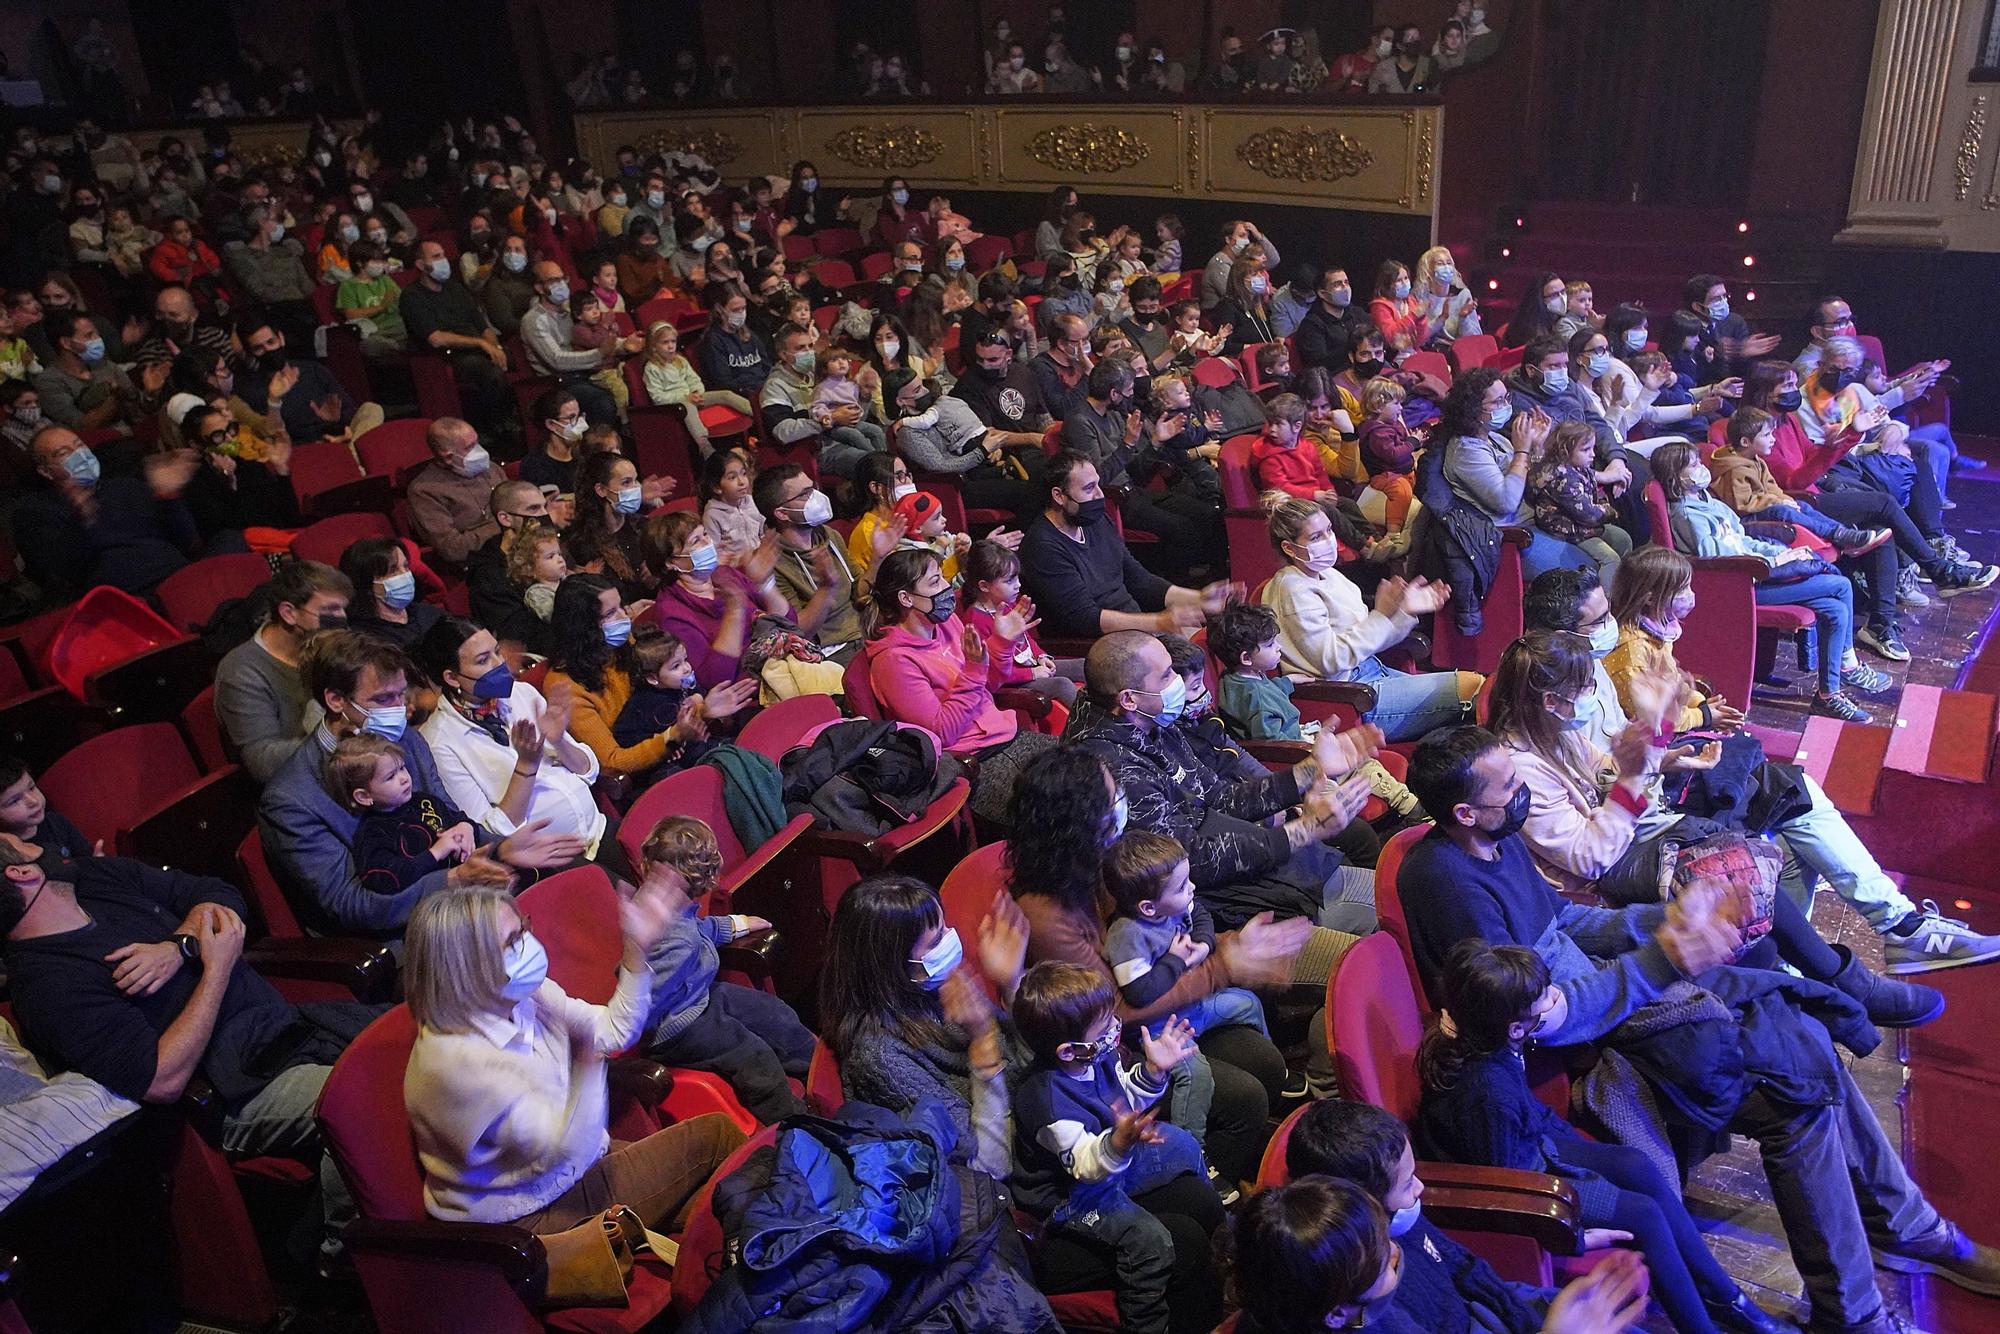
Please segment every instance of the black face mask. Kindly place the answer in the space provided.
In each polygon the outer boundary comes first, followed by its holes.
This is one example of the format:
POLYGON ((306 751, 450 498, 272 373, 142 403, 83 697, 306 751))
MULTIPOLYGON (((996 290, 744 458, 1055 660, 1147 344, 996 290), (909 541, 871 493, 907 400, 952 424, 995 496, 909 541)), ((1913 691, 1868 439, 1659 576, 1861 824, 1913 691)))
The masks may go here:
POLYGON ((256 359, 259 369, 268 374, 275 374, 283 369, 288 362, 284 348, 277 348, 258 354, 256 359))
POLYGON ((1008 377, 1010 366, 991 367, 980 365, 978 369, 979 373, 985 380, 995 383, 1003 383, 1008 377))
POLYGON ((1819 379, 1822 388, 1830 393, 1838 393, 1858 378, 1855 372, 1833 368, 1822 369, 1819 379))
POLYGON ((1774 406, 1783 411, 1796 411, 1802 404, 1803 396, 1801 391, 1795 389, 1790 391, 1779 393, 1774 396, 1773 402, 1774 406))
POLYGON ((1157 311, 1148 313, 1135 310, 1132 314, 1131 318, 1134 323, 1144 326, 1149 327, 1158 322, 1161 317, 1161 312, 1157 311))
POLYGON ((1496 829, 1481 831, 1497 842, 1518 834, 1523 827, 1528 816, 1531 802, 1530 790, 1524 782, 1516 791, 1503 809, 1502 823, 1496 829))
POLYGON ((348 624, 348 619, 345 613, 323 613, 318 618, 320 630, 336 630, 345 629, 348 624))
POLYGON ((1106 502, 1101 497, 1075 503, 1075 508, 1072 512, 1067 497, 1063 507, 1065 515, 1071 523, 1080 527, 1089 526, 1104 518, 1106 502))
POLYGON ((1379 358, 1361 361, 1356 361, 1353 366, 1357 376, 1365 380, 1380 374, 1385 364, 1379 358))

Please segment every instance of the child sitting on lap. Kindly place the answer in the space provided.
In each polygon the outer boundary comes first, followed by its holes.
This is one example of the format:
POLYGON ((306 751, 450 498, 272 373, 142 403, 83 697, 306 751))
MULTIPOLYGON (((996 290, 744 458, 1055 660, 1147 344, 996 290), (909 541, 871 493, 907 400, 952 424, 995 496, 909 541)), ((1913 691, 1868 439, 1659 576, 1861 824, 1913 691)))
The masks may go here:
POLYGON ((472 855, 478 842, 470 819, 437 794, 417 792, 400 745, 364 732, 341 739, 328 762, 325 779, 330 796, 346 810, 361 818, 353 839, 353 856, 359 882, 369 891, 396 895, 426 875, 472 855))

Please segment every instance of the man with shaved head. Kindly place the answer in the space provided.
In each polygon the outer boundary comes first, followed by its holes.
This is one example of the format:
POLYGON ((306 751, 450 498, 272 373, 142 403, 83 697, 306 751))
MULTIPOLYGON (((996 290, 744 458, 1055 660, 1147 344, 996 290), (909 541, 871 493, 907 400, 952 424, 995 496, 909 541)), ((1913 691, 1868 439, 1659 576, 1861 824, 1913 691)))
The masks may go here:
POLYGON ((508 578, 503 544, 511 532, 525 528, 554 528, 542 488, 524 479, 509 479, 494 487, 490 496, 491 515, 496 531, 467 559, 465 572, 471 618, 490 629, 499 640, 517 642, 530 652, 546 655, 552 647, 548 624, 527 607, 518 588, 508 578))
POLYGON ((1221 927, 1233 929, 1260 912, 1311 919, 1318 925, 1357 936, 1374 930, 1373 872, 1344 866, 1342 854, 1326 843, 1349 825, 1370 793, 1366 778, 1352 771, 1380 745, 1380 733, 1368 725, 1339 733, 1323 730, 1310 755, 1289 768, 1247 782, 1219 772, 1175 726, 1186 706, 1185 685, 1157 636, 1137 629, 1107 633, 1092 646, 1085 663, 1086 697, 1073 715, 1064 738, 1097 754, 1111 770, 1127 809, 1126 827, 1168 834, 1187 850, 1192 884, 1221 927), (1295 809, 1288 820, 1272 825, 1267 817, 1295 809))
POLYGON ((433 461, 413 475, 406 492, 412 529, 419 542, 433 551, 447 565, 461 569, 473 553, 500 531, 492 512, 491 495, 504 477, 470 424, 456 417, 440 417, 431 422, 426 434, 433 461))
POLYGON ((136 361, 142 365, 171 361, 189 347, 198 347, 228 359, 234 371, 242 368, 228 330, 214 321, 200 318, 196 303, 186 287, 172 285, 161 288, 154 296, 152 330, 136 350, 136 361))

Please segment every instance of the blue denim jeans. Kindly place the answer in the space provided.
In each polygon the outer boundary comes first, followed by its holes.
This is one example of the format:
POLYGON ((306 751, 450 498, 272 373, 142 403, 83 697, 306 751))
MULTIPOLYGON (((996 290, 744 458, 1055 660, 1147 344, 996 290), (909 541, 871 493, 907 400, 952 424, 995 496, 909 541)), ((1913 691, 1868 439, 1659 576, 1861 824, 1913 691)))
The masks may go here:
POLYGON ((1520 555, 1523 583, 1531 582, 1541 573, 1554 568, 1582 569, 1595 567, 1596 562, 1580 548, 1536 529, 1530 529, 1530 542, 1520 555))
POLYGON ((1458 723, 1461 713, 1456 673, 1451 671, 1413 674, 1389 668, 1372 656, 1362 661, 1346 679, 1371 685, 1376 690, 1377 702, 1365 719, 1380 728, 1389 742, 1417 739, 1438 728, 1458 723))
POLYGON ((1788 522, 1820 538, 1830 540, 1834 532, 1844 526, 1812 507, 1795 504, 1772 505, 1745 517, 1760 521, 1788 522))
POLYGON ((1781 879, 1803 880, 1806 873, 1815 874, 1859 912, 1878 933, 1894 925, 1916 910, 1915 905, 1882 869, 1814 779, 1806 774, 1803 781, 1812 803, 1809 811, 1784 823, 1775 830, 1787 856, 1781 879))
POLYGON ((1780 583, 1760 582, 1754 591, 1758 605, 1789 605, 1805 607, 1813 612, 1817 626, 1819 687, 1822 692, 1830 692, 1838 687, 1840 666, 1853 642, 1853 588, 1844 576, 1836 573, 1818 573, 1803 579, 1780 583))
POLYGON ((1192 1003, 1179 1007, 1176 1013, 1193 1027, 1197 1035, 1225 1026, 1236 1025, 1247 1026, 1268 1037, 1265 1015, 1259 997, 1245 988, 1230 987, 1218 990, 1192 1003))

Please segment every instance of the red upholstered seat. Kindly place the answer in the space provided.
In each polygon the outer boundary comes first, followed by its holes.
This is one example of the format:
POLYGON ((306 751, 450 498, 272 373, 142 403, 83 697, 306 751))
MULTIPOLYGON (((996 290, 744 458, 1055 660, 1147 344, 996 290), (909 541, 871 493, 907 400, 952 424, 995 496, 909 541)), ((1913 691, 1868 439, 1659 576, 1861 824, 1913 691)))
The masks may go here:
POLYGON ((247 552, 206 557, 187 565, 161 582, 154 594, 173 626, 184 632, 194 632, 206 625, 222 602, 247 596, 271 577, 271 566, 263 556, 247 552))
POLYGON ((744 850, 727 816, 721 771, 709 765, 698 765, 660 780, 634 800, 626 813, 617 837, 634 869, 640 865, 642 844, 660 820, 671 814, 703 820, 715 835, 722 860, 723 871, 704 911, 711 913, 748 912, 764 916, 756 907, 732 906, 737 893, 773 866, 814 823, 807 813, 792 818, 773 838, 754 850, 744 850))
POLYGON ((1352 1096, 1384 1108, 1408 1124, 1415 1117, 1421 1094, 1413 1059, 1423 1034, 1423 1021, 1400 949, 1394 937, 1380 931, 1362 938, 1342 956, 1328 983, 1326 1003, 1328 1038, 1341 1088, 1352 1096))
POLYGON ((755 751, 776 762, 807 732, 820 725, 838 720, 841 716, 838 703, 829 695, 814 694, 797 696, 774 704, 760 711, 737 735, 737 745, 755 751))
POLYGON ((1379 852, 1376 870, 1376 905, 1380 932, 1396 942, 1406 968, 1410 993, 1417 1005, 1419 1014, 1427 1016, 1430 1010, 1415 958, 1407 921, 1396 885, 1396 877, 1402 861, 1414 845, 1429 832, 1429 825, 1400 830, 1379 852))
POLYGON ((337 514, 318 521, 301 530, 294 538, 291 551, 296 558, 337 566, 342 553, 355 542, 367 538, 394 538, 396 534, 393 524, 384 512, 337 514))
POLYGON ((1486 364, 1499 352, 1497 340, 1489 335, 1462 335, 1452 343, 1448 355, 1460 373, 1486 364))
POLYGON ((356 450, 367 474, 388 477, 398 490, 406 485, 410 474, 432 460, 426 436, 431 420, 427 418, 404 418, 386 422, 362 435, 356 442, 356 450))

